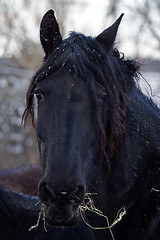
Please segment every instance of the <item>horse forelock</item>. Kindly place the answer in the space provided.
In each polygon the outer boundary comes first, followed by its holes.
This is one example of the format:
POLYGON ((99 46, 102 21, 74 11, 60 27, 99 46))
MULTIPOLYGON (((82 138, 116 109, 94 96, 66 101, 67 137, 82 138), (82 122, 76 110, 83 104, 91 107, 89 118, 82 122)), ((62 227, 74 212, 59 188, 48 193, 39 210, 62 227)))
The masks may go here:
POLYGON ((73 32, 71 32, 69 37, 65 40, 45 58, 42 66, 33 77, 32 82, 38 82, 43 80, 47 76, 54 72, 64 70, 70 71, 72 75, 78 76, 83 79, 88 79, 88 75, 93 75, 96 80, 107 86, 107 81, 114 79, 116 85, 120 84, 123 80, 124 77, 118 80, 119 73, 124 76, 129 76, 126 86, 135 84, 134 78, 136 75, 139 66, 136 61, 128 60, 124 60, 124 55, 120 56, 120 54, 117 49, 113 49, 108 55, 99 42, 95 38, 81 34, 73 32))

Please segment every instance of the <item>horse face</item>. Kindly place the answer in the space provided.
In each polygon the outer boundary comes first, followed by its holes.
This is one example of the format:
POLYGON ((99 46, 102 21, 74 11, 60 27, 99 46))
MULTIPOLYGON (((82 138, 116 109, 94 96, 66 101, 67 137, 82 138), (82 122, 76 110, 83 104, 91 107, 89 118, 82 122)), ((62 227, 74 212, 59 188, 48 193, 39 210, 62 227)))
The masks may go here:
POLYGON ((96 132, 96 124, 94 120, 94 110, 90 93, 86 83, 80 79, 76 79, 68 75, 60 74, 53 74, 37 84, 35 91, 38 101, 37 133, 40 151, 40 157, 45 170, 45 175, 39 185, 39 194, 40 198, 48 207, 47 219, 50 224, 55 225, 69 225, 78 221, 79 219, 78 207, 84 198, 86 192, 89 172, 91 168, 97 139, 96 132))

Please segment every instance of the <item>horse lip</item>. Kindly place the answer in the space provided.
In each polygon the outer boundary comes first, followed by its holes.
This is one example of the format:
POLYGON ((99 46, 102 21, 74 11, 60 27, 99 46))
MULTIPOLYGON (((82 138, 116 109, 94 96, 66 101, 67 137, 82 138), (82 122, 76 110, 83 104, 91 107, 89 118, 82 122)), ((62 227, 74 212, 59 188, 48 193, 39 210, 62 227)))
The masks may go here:
POLYGON ((75 216, 76 214, 74 215, 68 219, 65 219, 64 221, 63 217, 54 219, 49 217, 48 219, 47 217, 47 224, 51 225, 52 226, 71 226, 77 224, 79 221, 79 216, 75 216))
MULTIPOLYGON (((78 223, 80 219, 79 209, 77 206, 75 210, 73 205, 72 208, 64 208, 62 207, 64 206, 49 205, 46 214, 46 220, 49 225, 54 226, 69 226, 74 225, 78 223), (67 210, 69 209, 69 211, 67 210)), ((67 206, 69 207, 69 205, 67 206)))
POLYGON ((61 227, 66 226, 71 226, 76 225, 79 221, 79 219, 76 220, 76 219, 73 220, 71 219, 67 221, 60 221, 62 220, 58 221, 58 219, 55 223, 55 221, 51 219, 52 220, 48 219, 47 221, 47 225, 48 224, 53 227, 54 225, 54 227, 58 226, 56 227, 61 226, 61 227))

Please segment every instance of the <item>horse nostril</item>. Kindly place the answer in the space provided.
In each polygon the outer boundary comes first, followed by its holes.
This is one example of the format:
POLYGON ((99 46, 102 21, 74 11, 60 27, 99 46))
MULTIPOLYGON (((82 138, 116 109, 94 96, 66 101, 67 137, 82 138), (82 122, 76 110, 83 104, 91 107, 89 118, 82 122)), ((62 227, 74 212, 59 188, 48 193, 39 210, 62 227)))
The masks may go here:
POLYGON ((73 203, 80 204, 84 198, 85 194, 85 190, 84 186, 81 185, 79 186, 73 191, 69 194, 68 199, 70 203, 73 203))
POLYGON ((42 202, 48 203, 61 204, 59 203, 64 204, 80 204, 84 198, 85 192, 85 187, 82 185, 78 185, 75 189, 71 191, 67 191, 67 188, 61 188, 64 191, 57 191, 61 189, 60 188, 60 186, 57 190, 55 186, 54 188, 50 183, 47 183, 45 179, 42 179, 39 185, 39 198, 40 198, 42 202))
POLYGON ((43 182, 41 182, 39 186, 39 198, 44 202, 46 202, 50 200, 51 202, 54 201, 55 201, 56 197, 56 195, 52 187, 50 187, 47 183, 43 182))

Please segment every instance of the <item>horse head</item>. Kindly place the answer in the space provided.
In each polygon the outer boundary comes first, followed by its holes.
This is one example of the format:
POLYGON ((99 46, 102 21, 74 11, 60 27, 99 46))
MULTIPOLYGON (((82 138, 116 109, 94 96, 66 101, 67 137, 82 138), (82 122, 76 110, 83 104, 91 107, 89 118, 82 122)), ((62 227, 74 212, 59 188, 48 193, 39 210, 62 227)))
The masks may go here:
MULTIPOLYGON (((27 96, 27 107, 25 115, 33 115, 34 96, 36 97, 38 104, 36 127, 40 158, 45 174, 39 185, 39 197, 46 205, 48 209, 47 220, 51 225, 70 225, 80 221, 79 207, 84 199, 87 192, 91 189, 91 185, 96 185, 96 175, 94 174, 100 166, 105 153, 106 142, 105 135, 106 123, 109 118, 109 114, 108 110, 111 92, 106 92, 105 85, 102 79, 106 78, 105 67, 106 58, 112 51, 118 28, 123 15, 123 13, 115 23, 100 34, 95 38, 87 37, 82 34, 72 33, 68 38, 63 40, 53 10, 49 10, 44 16, 41 22, 40 33, 40 40, 45 53, 44 62, 42 66, 33 78, 27 96)), ((113 102, 120 97, 113 96, 113 102)), ((114 85, 111 81, 109 84, 114 85)))

